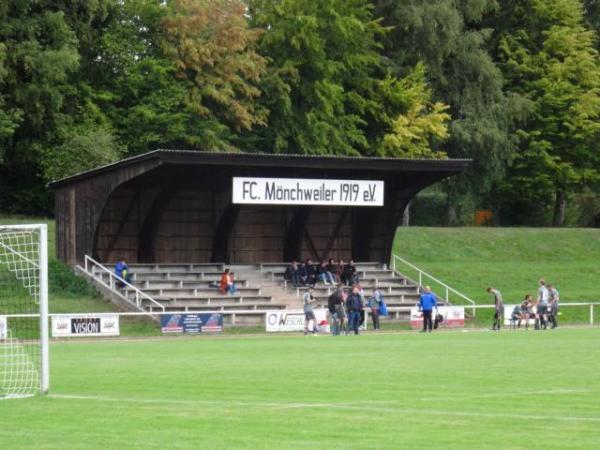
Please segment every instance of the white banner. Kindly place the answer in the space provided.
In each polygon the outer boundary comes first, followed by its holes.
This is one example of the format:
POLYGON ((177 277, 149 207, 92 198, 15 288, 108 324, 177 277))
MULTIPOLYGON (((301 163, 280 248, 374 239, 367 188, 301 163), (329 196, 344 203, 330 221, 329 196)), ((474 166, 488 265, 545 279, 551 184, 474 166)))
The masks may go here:
POLYGON ((7 339, 8 329, 7 322, 7 318, 4 316, 0 316, 0 340, 4 340, 7 339))
POLYGON ((279 178, 234 177, 232 201, 235 204, 266 204, 299 205, 350 206, 384 206, 384 181, 360 180, 303 179, 279 178))
POLYGON ((119 323, 119 316, 114 314, 91 315, 87 314, 72 314, 70 315, 58 315, 52 316, 52 337, 59 337, 98 336, 119 336, 120 332, 119 323))
MULTIPOLYGON (((305 313, 301 310, 275 310, 266 312, 266 331, 269 332, 296 331, 303 331, 304 329, 305 313)), ((316 320, 318 325, 322 322, 327 320, 327 311, 324 309, 315 309, 314 311, 316 320)))

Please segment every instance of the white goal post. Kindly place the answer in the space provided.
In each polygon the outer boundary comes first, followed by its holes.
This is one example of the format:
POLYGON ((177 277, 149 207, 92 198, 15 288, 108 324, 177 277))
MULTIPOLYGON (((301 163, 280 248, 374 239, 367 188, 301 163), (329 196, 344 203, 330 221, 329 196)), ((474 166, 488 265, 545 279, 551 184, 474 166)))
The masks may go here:
POLYGON ((15 398, 47 393, 49 389, 48 296, 48 267, 47 224, 37 224, 35 225, 0 225, 0 398, 15 398))

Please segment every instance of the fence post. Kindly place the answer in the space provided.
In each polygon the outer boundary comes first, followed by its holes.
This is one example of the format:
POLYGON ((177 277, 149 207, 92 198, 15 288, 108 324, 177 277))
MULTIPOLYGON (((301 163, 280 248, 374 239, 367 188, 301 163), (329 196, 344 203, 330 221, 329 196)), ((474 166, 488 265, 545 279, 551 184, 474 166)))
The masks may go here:
POLYGON ((449 293, 448 286, 446 286, 445 289, 445 295, 446 303, 450 302, 449 301, 449 293))
POLYGON ((419 271, 419 286, 422 286, 422 273, 423 272, 419 271))
POLYGON ((594 324, 594 320, 593 316, 594 312, 594 305, 592 302, 590 305, 590 325, 592 325, 594 324))

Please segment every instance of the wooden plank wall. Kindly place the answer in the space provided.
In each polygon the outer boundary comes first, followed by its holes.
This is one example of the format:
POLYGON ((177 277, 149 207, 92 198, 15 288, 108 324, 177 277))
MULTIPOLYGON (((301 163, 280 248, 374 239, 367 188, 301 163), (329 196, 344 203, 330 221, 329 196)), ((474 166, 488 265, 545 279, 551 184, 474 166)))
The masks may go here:
POLYGON ((261 205, 242 207, 239 213, 237 222, 230 237, 229 244, 230 261, 238 263, 278 262, 282 261, 285 235, 289 214, 287 208, 261 205))
POLYGON ((157 262, 209 262, 212 254, 214 230, 213 201, 211 193, 191 188, 186 188, 178 191, 176 195, 167 203, 162 213, 155 240, 155 257, 157 262))
POLYGON ((342 208, 315 207, 311 212, 307 223, 306 228, 311 239, 305 233, 303 237, 301 248, 301 259, 307 259, 309 256, 314 261, 317 259, 310 241, 314 244, 319 257, 324 254, 326 259, 333 258, 337 260, 342 259, 346 261, 352 257, 352 213, 348 211, 345 216, 333 243, 332 251, 325 255, 327 247, 339 221, 344 209, 342 208))

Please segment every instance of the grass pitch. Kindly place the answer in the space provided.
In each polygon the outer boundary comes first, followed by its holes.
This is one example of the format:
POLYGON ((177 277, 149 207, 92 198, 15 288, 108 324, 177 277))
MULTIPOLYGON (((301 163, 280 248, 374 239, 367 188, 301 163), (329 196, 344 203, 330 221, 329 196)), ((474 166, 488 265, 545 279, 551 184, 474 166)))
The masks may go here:
POLYGON ((544 448, 597 448, 600 441, 600 328, 590 329, 564 329, 542 332, 443 332, 431 334, 407 333, 337 337, 287 336, 168 338, 133 341, 79 341, 51 344, 51 396, 0 401, 0 448, 95 448, 99 449, 234 448, 268 449, 375 448, 544 448))

